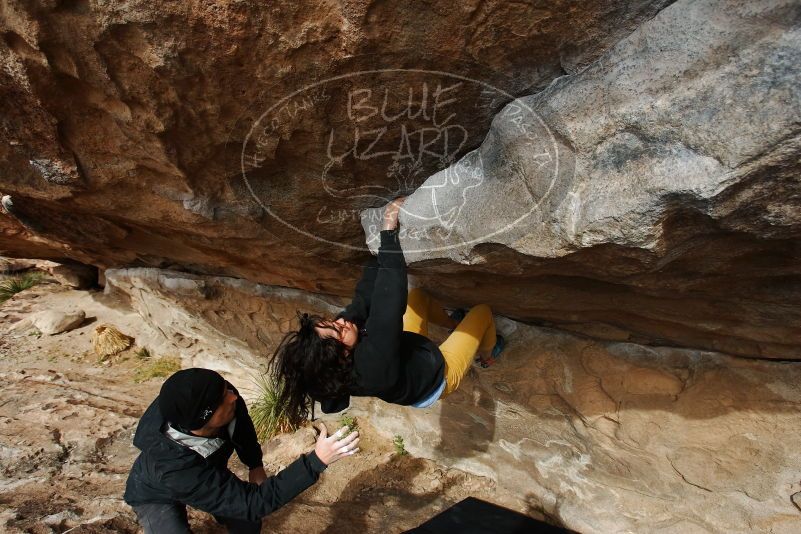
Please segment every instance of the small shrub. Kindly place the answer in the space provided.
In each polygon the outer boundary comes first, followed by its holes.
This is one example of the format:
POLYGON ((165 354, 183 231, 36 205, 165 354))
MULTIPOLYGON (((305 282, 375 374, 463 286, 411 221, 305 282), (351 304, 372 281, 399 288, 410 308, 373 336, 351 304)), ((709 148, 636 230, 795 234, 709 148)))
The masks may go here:
POLYGON ((395 448, 396 454, 399 456, 404 456, 408 454, 408 451, 406 451, 403 437, 400 435, 395 435, 394 437, 393 444, 395 448))
POLYGON ((15 276, 0 282, 0 303, 4 302, 10 298, 15 294, 30 288, 40 283, 43 277, 42 273, 37 271, 31 271, 18 276, 15 276))
POLYGON ((166 377, 181 369, 180 359, 177 357, 164 357, 147 362, 141 365, 135 369, 133 378, 136 383, 144 382, 153 378, 162 377, 166 377))
POLYGON ((278 402, 278 388, 268 375, 263 374, 254 380, 257 392, 255 401, 250 404, 249 413, 253 422, 259 440, 267 440, 280 433, 287 433, 295 431, 297 427, 292 425, 287 418, 283 407, 278 402))
POLYGON ((345 426, 349 427, 348 434, 358 430, 358 423, 355 417, 350 416, 347 412, 341 416, 340 421, 340 427, 345 426))

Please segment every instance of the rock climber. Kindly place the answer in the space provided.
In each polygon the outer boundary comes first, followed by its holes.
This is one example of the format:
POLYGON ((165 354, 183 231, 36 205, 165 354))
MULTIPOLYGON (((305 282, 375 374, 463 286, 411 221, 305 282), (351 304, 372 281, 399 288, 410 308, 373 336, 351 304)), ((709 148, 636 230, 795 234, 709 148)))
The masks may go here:
POLYGON ((478 304, 466 312, 457 310, 449 316, 435 299, 419 288, 407 292, 406 264, 399 242, 398 215, 405 197, 391 202, 385 207, 378 254, 364 269, 351 303, 332 320, 309 314, 300 314, 300 328, 284 337, 272 357, 272 371, 279 388, 279 400, 291 421, 298 423, 307 418, 311 401, 320 401, 323 412, 332 413, 348 408, 350 396, 373 396, 390 403, 426 408, 456 390, 478 353, 485 367, 498 358, 505 345, 503 337, 497 334, 491 309, 487 304, 478 304), (439 347, 427 337, 429 321, 454 330, 439 347))
POLYGON ((314 451, 301 456, 276 475, 268 477, 263 467, 261 449, 245 403, 234 387, 215 371, 198 368, 177 371, 165 381, 158 395, 139 421, 133 443, 141 451, 134 463, 128 478, 124 498, 133 508, 146 534, 189 533, 186 505, 210 513, 232 533, 260 533, 262 518, 282 506, 316 482, 328 465, 358 451, 358 432, 347 433, 347 426, 329 437, 323 424, 314 451), (241 480, 226 467, 233 451, 249 469, 248 482, 241 480))

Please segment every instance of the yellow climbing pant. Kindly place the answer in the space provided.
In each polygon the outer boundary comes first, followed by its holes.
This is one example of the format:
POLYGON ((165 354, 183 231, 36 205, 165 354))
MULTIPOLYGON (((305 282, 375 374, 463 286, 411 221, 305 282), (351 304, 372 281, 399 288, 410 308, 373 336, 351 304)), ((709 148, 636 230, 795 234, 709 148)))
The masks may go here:
MULTIPOLYGON (((490 351, 496 343, 496 332, 491 309, 487 304, 480 304, 471 308, 447 339, 439 347, 445 359, 445 377, 448 384, 440 398, 445 397, 458 388, 462 379, 470 368, 478 350, 490 351)), ((408 294, 406 311, 403 317, 404 330, 428 336, 428 321, 451 328, 455 322, 446 313, 441 304, 420 288, 414 288, 408 294)))

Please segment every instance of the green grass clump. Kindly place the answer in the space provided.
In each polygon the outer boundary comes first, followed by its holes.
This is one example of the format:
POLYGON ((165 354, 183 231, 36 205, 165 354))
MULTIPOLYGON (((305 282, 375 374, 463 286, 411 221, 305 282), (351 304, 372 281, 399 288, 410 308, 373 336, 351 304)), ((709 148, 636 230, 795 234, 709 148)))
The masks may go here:
POLYGON ((43 277, 42 272, 33 271, 31 272, 27 272, 21 275, 9 278, 0 282, 0 303, 2 303, 9 299, 15 294, 30 288, 40 283, 43 277))
POLYGON ((394 437, 393 444, 395 448, 395 451, 398 456, 404 456, 408 454, 408 452, 405 448, 404 440, 401 435, 395 435, 394 437))
POLYGON ((172 356, 170 357, 164 357, 144 363, 135 369, 134 374, 134 382, 138 383, 159 377, 166 377, 181 369, 180 358, 172 356))
POLYGON ((340 427, 345 426, 349 427, 348 434, 358 430, 358 423, 355 417, 350 416, 347 412, 341 416, 340 421, 340 427))
POLYGON ((253 422, 259 440, 267 440, 280 433, 288 433, 297 430, 296 426, 292 425, 285 415, 284 407, 278 403, 278 388, 268 375, 263 374, 255 379, 256 393, 256 399, 250 404, 249 413, 253 422))

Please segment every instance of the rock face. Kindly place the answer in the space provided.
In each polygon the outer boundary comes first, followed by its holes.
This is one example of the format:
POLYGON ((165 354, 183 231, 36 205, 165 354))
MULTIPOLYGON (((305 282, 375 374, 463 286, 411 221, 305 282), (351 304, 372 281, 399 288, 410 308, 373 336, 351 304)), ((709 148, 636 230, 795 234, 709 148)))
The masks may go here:
POLYGON ((293 327, 297 311, 314 310, 320 313, 330 314, 338 310, 342 300, 292 289, 266 286, 232 278, 203 276, 151 268, 111 269, 106 271, 106 292, 126 298, 147 323, 154 325, 182 356, 184 367, 211 367, 244 382, 251 382, 254 370, 264 371, 268 358, 284 333, 293 327))
POLYGON ((171 5, 102 6, 81 2, 7 5, 2 14, 3 40, 0 44, 3 138, 0 148, 0 252, 12 256, 72 259, 101 267, 149 266, 244 278, 256 282, 347 295, 367 254, 359 214, 395 195, 415 192, 402 219, 424 251, 408 246, 419 281, 451 304, 470 305, 482 301, 516 319, 560 326, 603 338, 699 347, 758 357, 797 358, 799 306, 798 80, 799 10, 796 1, 632 1, 558 2, 543 6, 487 2, 410 7, 385 2, 171 5))
MULTIPOLYGON (((550 329, 531 326, 500 318, 495 321, 509 342, 502 359, 488 370, 474 369, 454 394, 426 410, 401 407, 366 398, 354 398, 349 412, 377 429, 389 440, 400 434, 410 454, 480 477, 495 487, 498 503, 533 515, 543 514, 553 521, 581 532, 661 532, 680 533, 733 532, 797 532, 801 527, 801 515, 791 499, 800 489, 801 458, 796 451, 801 435, 801 363, 752 360, 703 351, 590 340, 550 329)), ((292 290, 280 295, 275 289, 224 279, 146 269, 109 270, 107 292, 130 295, 131 303, 169 338, 179 332, 186 348, 176 348, 188 363, 201 363, 233 374, 232 380, 248 396, 253 371, 263 366, 295 309, 330 314, 342 304, 292 290), (259 336, 239 337, 244 325, 247 332, 259 331, 259 336), (157 311, 176 307, 169 316, 157 311)), ((447 332, 435 327, 430 334, 439 341, 447 332)))
MULTIPOLYGON (((801 532, 798 502, 801 329, 801 69, 801 8, 796 0, 643 0, 522 4, 497 1, 414 4, 383 2, 93 3, 81 1, 5 2, 0 10, 0 250, 4 256, 72 260, 104 269, 108 292, 124 295, 185 365, 212 366, 244 385, 260 370, 297 309, 331 314, 342 304, 375 242, 376 210, 396 195, 411 195, 400 220, 413 281, 453 306, 488 302, 496 312, 524 322, 503 321, 510 346, 496 367, 473 374, 455 395, 425 411, 359 399, 351 410, 387 435, 401 434, 413 455, 466 471, 482 491, 496 490, 500 503, 583 532, 801 532), (565 328, 606 341, 567 334, 565 328)), ((44 454, 54 465, 74 442, 81 466, 130 429, 135 414, 121 413, 86 443, 79 427, 58 425, 44 454)), ((65 373, 37 373, 37 382, 9 368, 3 374, 17 391, 43 395, 53 381, 65 392, 52 414, 81 418, 85 396, 65 373)), ((19 394, 1 422, 11 436, 29 428, 15 415, 40 413, 19 394)), ((2 442, 16 479, 37 449, 35 440, 22 447, 2 442)), ((371 490, 369 476, 345 492, 344 508, 371 490)), ((47 520, 60 528, 78 520, 57 514, 47 520)), ((125 406, 126 396, 119 391, 102 402, 125 406)), ((330 496, 307 505, 313 510, 338 501, 330 496)), ((426 495, 417 493, 400 504, 417 507, 426 495)), ((430 482, 447 486, 454 477, 441 475, 430 482)))
MULTIPOLYGON (((279 268, 274 263, 284 245, 273 235, 283 227, 265 215, 242 183, 240 160, 248 131, 263 112, 309 83, 364 70, 398 68, 434 69, 497 83, 512 94, 528 94, 547 85, 555 76, 583 67, 671 1, 667 0, 602 1, 585 6, 563 1, 544 9, 495 1, 461 4, 456 10, 448 2, 413 8, 385 2, 294 2, 191 5, 91 5, 85 2, 8 5, 3 11, 2 76, 0 80, 4 121, 0 182, 12 219, 4 219, 2 248, 14 253, 66 256, 107 267, 129 263, 162 266, 172 264, 231 274, 267 282, 292 281, 294 285, 305 285, 297 269, 306 266, 295 250, 279 268)), ((270 167, 254 180, 267 179, 276 189, 326 161, 324 148, 303 142, 346 120, 347 109, 333 106, 319 116, 288 126, 273 143, 270 167)), ((466 99, 457 104, 474 118, 465 125, 474 148, 480 141, 499 103, 479 109, 466 99)), ((332 199, 318 199, 309 183, 305 189, 293 184, 289 220, 301 219, 332 199)), ((351 221, 326 230, 358 245, 360 229, 351 221)), ((385 163, 365 169, 379 176, 386 173, 385 163)), ((352 198, 344 208, 367 208, 352 198)), ((390 88, 408 91, 406 84, 392 82, 390 88)))
MULTIPOLYGON (((540 93, 511 102, 497 115, 482 145, 452 166, 433 175, 408 199, 401 221, 406 233, 402 242, 408 262, 447 259, 471 265, 472 279, 449 265, 429 269, 449 274, 422 277, 423 283, 441 295, 466 301, 480 294, 495 308, 517 316, 543 319, 605 337, 615 336, 620 327, 652 339, 752 356, 796 358, 801 354, 799 252, 801 229, 801 192, 800 169, 801 72, 793 60, 801 50, 801 10, 796 2, 675 2, 578 75, 561 77, 540 93), (606 336, 602 324, 613 327, 606 336)), ((369 244, 376 247, 373 210, 362 217, 369 244)))
POLYGON ((798 365, 740 360, 718 354, 667 348, 649 348, 628 343, 597 343, 534 327, 522 327, 515 331, 503 364, 475 372, 472 380, 452 397, 427 410, 391 407, 376 400, 358 403, 356 413, 363 413, 384 432, 403 434, 411 452, 493 479, 500 485, 526 492, 531 507, 580 532, 793 532, 801 527, 801 515, 789 499, 799 486, 799 460, 792 442, 800 438, 796 408, 800 400, 798 365))

